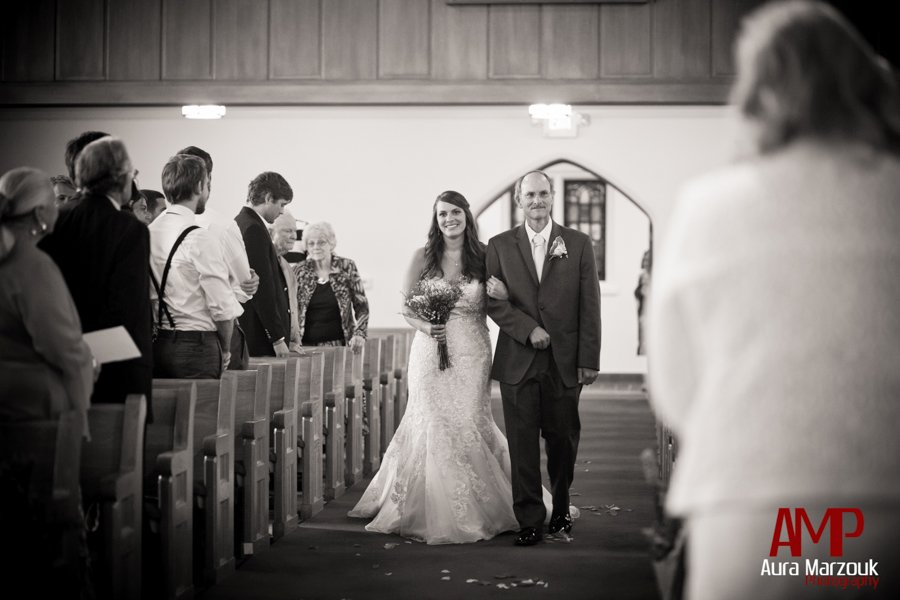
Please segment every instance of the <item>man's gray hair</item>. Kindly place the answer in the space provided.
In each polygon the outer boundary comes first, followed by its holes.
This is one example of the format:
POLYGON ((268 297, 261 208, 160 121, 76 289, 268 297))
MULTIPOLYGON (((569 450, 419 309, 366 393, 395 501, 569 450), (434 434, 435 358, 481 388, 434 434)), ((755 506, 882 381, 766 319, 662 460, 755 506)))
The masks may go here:
POLYGON ((77 184, 83 188, 97 194, 106 194, 113 191, 123 190, 126 177, 132 167, 131 159, 123 142, 119 137, 106 136, 88 144, 78 156, 75 167, 77 184))

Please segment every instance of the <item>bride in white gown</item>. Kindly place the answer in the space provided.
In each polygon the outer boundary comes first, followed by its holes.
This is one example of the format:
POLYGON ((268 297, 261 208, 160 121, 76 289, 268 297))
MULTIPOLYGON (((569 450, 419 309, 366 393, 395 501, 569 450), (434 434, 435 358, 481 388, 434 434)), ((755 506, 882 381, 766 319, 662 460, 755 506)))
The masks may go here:
POLYGON ((349 516, 374 519, 365 527, 368 531, 392 533, 431 544, 462 543, 491 538, 500 533, 519 528, 513 511, 508 444, 492 417, 490 397, 491 349, 485 314, 484 250, 477 237, 477 228, 465 197, 450 190, 436 199, 427 247, 416 252, 406 280, 407 291, 421 277, 440 278, 461 283, 462 294, 445 326, 433 325, 404 313, 406 320, 418 330, 412 343, 409 362, 409 394, 406 412, 384 456, 381 467, 349 516), (452 366, 443 371, 438 368, 438 340, 446 339, 452 366))

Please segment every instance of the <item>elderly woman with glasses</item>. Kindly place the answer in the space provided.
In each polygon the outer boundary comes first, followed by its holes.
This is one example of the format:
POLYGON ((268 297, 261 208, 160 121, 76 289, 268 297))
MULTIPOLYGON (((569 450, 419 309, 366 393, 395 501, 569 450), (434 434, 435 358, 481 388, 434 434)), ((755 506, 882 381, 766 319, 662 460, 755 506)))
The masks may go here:
POLYGON ((368 305, 360 276, 354 261, 333 254, 336 243, 334 230, 328 222, 310 224, 303 233, 308 255, 306 260, 293 268, 297 279, 298 321, 302 346, 349 346, 353 352, 359 352, 365 344, 369 312, 368 305))

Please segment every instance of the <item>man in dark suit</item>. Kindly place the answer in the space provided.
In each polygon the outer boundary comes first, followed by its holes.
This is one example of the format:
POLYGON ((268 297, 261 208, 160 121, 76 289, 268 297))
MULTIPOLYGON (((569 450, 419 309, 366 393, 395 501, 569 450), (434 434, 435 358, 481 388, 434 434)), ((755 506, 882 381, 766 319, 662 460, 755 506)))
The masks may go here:
POLYGON ((40 246, 59 266, 76 305, 84 333, 119 326, 125 327, 141 353, 140 358, 104 364, 94 388, 92 403, 124 403, 127 394, 144 394, 149 403, 152 385, 151 315, 148 272, 149 258, 149 235, 146 225, 120 210, 131 198, 135 172, 125 146, 120 139, 107 136, 90 143, 79 154, 76 163, 76 183, 81 189, 81 200, 69 210, 62 211, 53 234, 42 240, 40 246))
POLYGON ((287 283, 280 267, 275 249, 266 224, 272 224, 283 212, 286 205, 291 202, 293 195, 291 187, 279 173, 263 172, 249 183, 247 204, 235 218, 243 238, 250 267, 259 276, 259 284, 255 294, 250 300, 243 304, 244 312, 239 318, 251 356, 287 356, 290 337, 290 319, 287 283))
POLYGON ((540 459, 540 437, 544 437, 553 503, 548 533, 570 532, 569 497, 580 434, 578 403, 583 384, 591 384, 598 375, 601 330, 599 284, 592 243, 587 235, 552 222, 550 215, 553 199, 552 181, 540 170, 525 174, 515 185, 515 200, 526 216, 525 224, 491 238, 486 257, 489 291, 499 279, 508 288, 508 300, 488 299, 488 313, 500 328, 491 376, 499 381, 512 466, 512 487, 515 513, 521 529, 514 543, 528 547, 542 540, 546 511, 542 499, 540 459))

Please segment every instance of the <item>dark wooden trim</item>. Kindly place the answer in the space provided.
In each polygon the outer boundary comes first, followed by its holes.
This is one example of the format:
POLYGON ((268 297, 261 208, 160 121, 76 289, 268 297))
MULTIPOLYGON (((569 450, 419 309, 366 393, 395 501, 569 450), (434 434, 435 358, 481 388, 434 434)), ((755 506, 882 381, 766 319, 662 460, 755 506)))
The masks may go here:
POLYGON ((455 82, 417 81, 326 82, 316 81, 254 83, 250 82, 169 81, 162 85, 154 81, 102 82, 9 83, 0 85, 0 106, 103 106, 178 105, 200 103, 235 105, 478 105, 526 104, 551 101, 575 104, 603 105, 616 104, 688 104, 725 105, 732 80, 728 77, 707 80, 663 82, 642 80, 574 82, 570 81, 493 81, 455 82))
POLYGON ((445 0, 447 5, 510 5, 533 4, 646 4, 651 0, 445 0))

